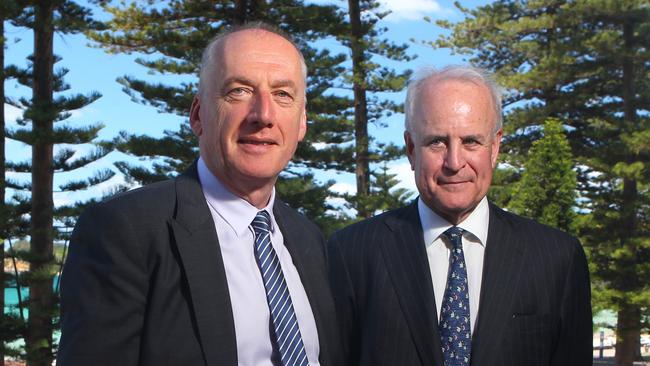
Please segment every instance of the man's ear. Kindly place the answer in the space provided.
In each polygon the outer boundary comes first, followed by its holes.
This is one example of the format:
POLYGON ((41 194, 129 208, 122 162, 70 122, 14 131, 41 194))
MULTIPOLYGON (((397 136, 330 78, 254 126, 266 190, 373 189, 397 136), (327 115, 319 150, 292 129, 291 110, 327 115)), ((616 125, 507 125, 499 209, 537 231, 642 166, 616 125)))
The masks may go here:
POLYGON ((411 134, 409 131, 405 131, 404 134, 404 138, 406 149, 407 156, 410 163, 411 169, 411 170, 415 171, 415 157, 414 155, 415 143, 411 134))
POLYGON ((500 144, 502 137, 503 133, 503 129, 499 129, 495 134, 493 138, 492 145, 491 158, 492 166, 493 170, 496 167, 497 163, 500 146, 500 144))
POLYGON ((306 113, 306 109, 303 108, 303 111, 301 116, 299 130, 298 141, 302 141, 303 140, 307 130, 307 122, 306 124, 307 118, 306 113))
POLYGON ((194 96, 190 110, 190 122, 191 128, 194 133, 197 137, 201 136, 202 132, 202 124, 200 118, 200 100, 198 96, 194 96))

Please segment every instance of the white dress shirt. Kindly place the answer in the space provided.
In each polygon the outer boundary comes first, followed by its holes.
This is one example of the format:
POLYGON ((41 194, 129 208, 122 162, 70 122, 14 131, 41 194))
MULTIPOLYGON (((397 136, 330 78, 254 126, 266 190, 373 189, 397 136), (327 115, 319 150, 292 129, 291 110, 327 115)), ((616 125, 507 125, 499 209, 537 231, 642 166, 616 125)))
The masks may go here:
MULTIPOLYGON (((272 355, 273 350, 270 335, 270 315, 264 286, 254 253, 254 234, 250 225, 259 210, 243 199, 231 193, 223 185, 209 170, 201 158, 198 162, 199 178, 215 224, 226 274, 234 321, 236 338, 238 363, 241 366, 273 366, 272 355)), ((272 245, 278 255, 292 301, 310 366, 319 366, 319 343, 316 325, 310 304, 298 273, 293 263, 290 253, 285 247, 282 234, 278 227, 273 214, 273 206, 275 195, 274 189, 269 202, 265 209, 271 217, 271 239, 272 245)), ((223 311, 215 308, 214 311, 223 311)))
MULTIPOLYGON (((489 205, 485 196, 466 219, 457 225, 465 231, 462 240, 464 256, 467 268, 470 309, 470 321, 471 331, 474 331, 478 313, 483 267, 483 260, 488 233, 489 217, 489 205)), ((448 275, 451 248, 451 244, 442 234, 452 225, 429 208, 422 200, 418 198, 418 209, 423 231, 424 240, 433 284, 437 313, 439 317, 448 275)))

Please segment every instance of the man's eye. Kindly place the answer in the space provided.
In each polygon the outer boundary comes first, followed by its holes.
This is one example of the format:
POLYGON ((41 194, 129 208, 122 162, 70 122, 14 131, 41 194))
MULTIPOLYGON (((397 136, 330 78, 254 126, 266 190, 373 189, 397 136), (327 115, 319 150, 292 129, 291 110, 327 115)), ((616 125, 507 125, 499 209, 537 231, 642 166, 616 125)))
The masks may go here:
POLYGON ((231 99, 235 100, 240 99, 247 97, 247 95, 249 95, 251 91, 247 88, 243 87, 236 87, 229 90, 228 91, 226 95, 226 99, 231 99))
POLYGON ((437 147, 435 146, 440 146, 444 145, 445 141, 443 140, 445 139, 437 138, 429 141, 429 145, 432 146, 437 147))
POLYGON ((275 94, 276 96, 282 99, 292 99, 293 97, 289 92, 282 90, 275 92, 275 94))

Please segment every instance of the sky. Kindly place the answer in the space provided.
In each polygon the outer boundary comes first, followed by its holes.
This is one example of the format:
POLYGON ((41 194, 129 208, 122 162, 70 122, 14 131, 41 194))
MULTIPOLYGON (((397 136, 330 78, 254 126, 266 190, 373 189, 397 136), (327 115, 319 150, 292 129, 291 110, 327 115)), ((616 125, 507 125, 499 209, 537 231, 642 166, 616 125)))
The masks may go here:
MULTIPOLYGON (((135 103, 122 90, 116 79, 127 74, 149 80, 178 81, 178 76, 168 77, 148 74, 148 70, 133 62, 137 55, 109 54, 93 45, 81 35, 66 35, 56 34, 54 42, 55 53, 62 58, 54 67, 70 69, 64 80, 70 85, 70 90, 61 94, 87 94, 94 91, 103 94, 100 99, 80 110, 74 111, 71 117, 63 123, 78 126, 100 123, 105 126, 100 133, 99 139, 110 140, 123 130, 131 133, 161 136, 164 130, 177 130, 180 123, 186 122, 182 117, 157 112, 155 108, 135 103)), ((408 54, 418 56, 413 61, 389 64, 397 70, 410 69, 415 70, 423 66, 441 66, 465 62, 463 58, 445 49, 435 50, 419 42, 434 40, 443 30, 422 18, 445 19, 455 22, 463 20, 463 15, 454 6, 452 0, 382 0, 384 8, 393 12, 379 23, 389 29, 383 36, 394 42, 409 44, 408 54)), ((5 65, 25 66, 25 57, 32 52, 32 34, 29 30, 6 27, 7 46, 5 65)), ((117 171, 111 163, 123 160, 134 162, 134 158, 114 151, 107 157, 78 172, 56 174, 54 183, 56 192, 57 185, 99 169, 107 168, 117 171)), ((113 179, 87 191, 73 193, 55 192, 55 205, 68 204, 78 200, 101 196, 124 179, 118 174, 113 179)), ((369 132, 381 142, 393 142, 403 147, 403 115, 397 114, 386 120, 388 127, 379 129, 371 126, 369 132)), ((416 191, 411 171, 407 159, 403 158, 389 163, 390 172, 398 175, 401 187, 416 191)), ((334 179, 336 183, 333 190, 352 193, 356 190, 353 174, 336 174, 321 172, 315 177, 322 180, 334 179)), ((13 161, 25 161, 31 159, 31 148, 17 141, 6 140, 6 159, 13 161)), ((11 98, 29 97, 30 91, 10 82, 5 85, 5 94, 11 98)), ((15 120, 21 116, 22 111, 5 104, 5 116, 9 129, 17 127, 15 120)), ((460 0, 464 7, 473 8, 486 4, 485 0, 460 0)), ((18 181, 29 181, 29 174, 7 173, 8 178, 18 181)), ((343 1, 317 0, 321 2, 344 6, 348 3, 343 1)), ((405 96, 404 92, 395 94, 390 97, 401 102, 405 96)), ((93 146, 81 146, 76 156, 80 156, 93 146)))

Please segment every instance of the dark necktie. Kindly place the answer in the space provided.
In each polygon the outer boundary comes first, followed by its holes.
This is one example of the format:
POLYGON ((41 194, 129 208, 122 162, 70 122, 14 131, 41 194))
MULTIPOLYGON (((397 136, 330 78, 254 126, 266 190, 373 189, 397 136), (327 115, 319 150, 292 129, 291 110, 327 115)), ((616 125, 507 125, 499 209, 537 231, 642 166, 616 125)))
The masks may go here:
POLYGON ((446 366, 464 366, 469 365, 471 349, 470 311, 467 272, 462 246, 462 238, 463 230, 457 227, 452 227, 443 233, 452 244, 449 273, 442 303, 439 327, 442 349, 446 366))
POLYGON ((255 237, 254 251, 259 268, 261 272, 271 316, 275 338, 271 337, 275 347, 279 352, 282 366, 308 366, 308 361, 300 331, 286 282, 281 268, 279 259, 271 244, 270 231, 270 217, 266 211, 259 211, 251 225, 254 231, 255 237))

